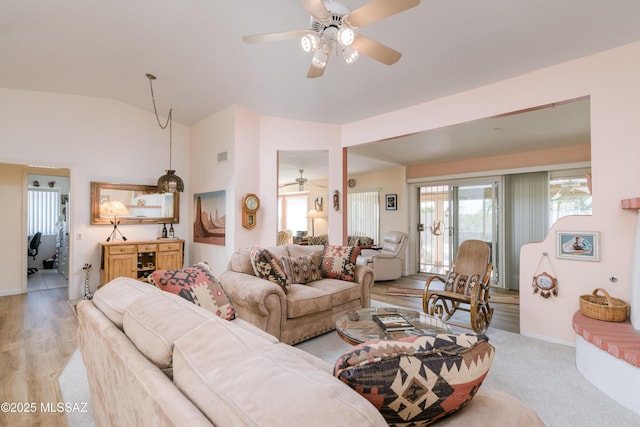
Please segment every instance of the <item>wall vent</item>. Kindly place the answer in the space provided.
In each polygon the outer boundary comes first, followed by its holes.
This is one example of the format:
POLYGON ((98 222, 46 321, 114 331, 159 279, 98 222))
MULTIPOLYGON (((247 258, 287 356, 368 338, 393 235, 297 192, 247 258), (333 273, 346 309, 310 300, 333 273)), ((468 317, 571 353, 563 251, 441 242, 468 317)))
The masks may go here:
POLYGON ((226 151, 217 154, 217 161, 219 162, 226 161, 228 158, 228 152, 226 151))

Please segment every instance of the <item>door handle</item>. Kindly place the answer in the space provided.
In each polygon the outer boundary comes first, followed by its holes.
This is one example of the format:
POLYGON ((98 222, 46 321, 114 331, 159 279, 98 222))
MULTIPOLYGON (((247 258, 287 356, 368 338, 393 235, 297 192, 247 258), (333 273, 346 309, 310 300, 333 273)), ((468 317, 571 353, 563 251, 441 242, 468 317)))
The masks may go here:
POLYGON ((423 232, 424 230, 424 224, 419 223, 417 226, 417 229, 419 232, 423 232))

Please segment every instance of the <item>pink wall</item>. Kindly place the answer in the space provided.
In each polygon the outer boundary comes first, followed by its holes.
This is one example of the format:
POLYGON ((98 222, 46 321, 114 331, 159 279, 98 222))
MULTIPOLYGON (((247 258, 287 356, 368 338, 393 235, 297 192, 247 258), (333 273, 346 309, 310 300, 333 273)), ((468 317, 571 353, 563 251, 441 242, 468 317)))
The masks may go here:
POLYGON ((566 147, 507 155, 480 158, 428 165, 411 166, 407 167, 407 179, 418 178, 432 177, 473 172, 481 172, 546 165, 581 162, 590 160, 591 152, 591 148, 589 144, 572 147, 566 147))
MULTIPOLYGON (((401 110, 346 125, 343 128, 342 144, 348 146, 433 129, 556 102, 590 96, 591 104, 591 158, 593 181, 593 216, 565 218, 556 224, 543 242, 523 246, 521 253, 521 333, 561 342, 572 343, 576 340, 571 325, 571 317, 577 308, 579 295, 591 293, 595 287, 604 287, 613 295, 628 301, 630 296, 631 260, 637 213, 620 210, 620 199, 639 196, 640 190, 640 168, 636 167, 640 154, 640 80, 640 43, 635 43, 550 67, 531 73, 401 110), (557 230, 574 230, 597 231, 601 233, 600 262, 559 260, 555 258, 555 234, 557 230), (559 282, 560 294, 547 300, 532 294, 530 284, 542 253, 547 251, 559 282), (616 284, 610 283, 608 279, 612 274, 620 278, 616 284)), ((473 166, 461 164, 449 166, 464 168, 473 166)))

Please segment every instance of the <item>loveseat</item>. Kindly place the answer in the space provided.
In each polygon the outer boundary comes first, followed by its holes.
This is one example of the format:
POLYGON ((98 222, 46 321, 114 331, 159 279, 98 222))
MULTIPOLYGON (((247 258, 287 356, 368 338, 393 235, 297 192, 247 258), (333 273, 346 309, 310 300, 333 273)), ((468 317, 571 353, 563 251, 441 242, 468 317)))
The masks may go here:
MULTIPOLYGON (((331 364, 301 350, 282 343, 269 334, 240 319, 225 320, 179 296, 129 278, 117 278, 97 290, 92 300, 78 302, 78 344, 86 368, 91 400, 92 415, 98 426, 214 426, 223 427, 337 426, 362 427, 387 426, 385 420, 370 402, 334 376, 331 364)), ((506 393, 480 389, 466 407, 437 422, 440 427, 460 425, 489 426, 502 425, 530 427, 543 425, 533 411, 506 393)), ((341 359, 350 358, 348 351, 341 359)))
MULTIPOLYGON (((250 248, 243 248, 235 251, 232 255, 227 268, 218 278, 230 298, 234 303, 238 317, 258 327, 285 343, 294 344, 335 329, 336 318, 342 313, 352 309, 370 307, 370 290, 373 284, 373 272, 368 266, 355 266, 356 250, 350 256, 352 275, 346 273, 342 276, 352 280, 324 277, 304 283, 296 282, 284 286, 257 276, 252 261, 250 248)), ((331 246, 315 245, 308 246, 289 244, 264 249, 277 259, 284 257, 297 259, 310 256, 318 269, 322 270, 321 262, 327 263, 327 256, 323 256, 331 246)))

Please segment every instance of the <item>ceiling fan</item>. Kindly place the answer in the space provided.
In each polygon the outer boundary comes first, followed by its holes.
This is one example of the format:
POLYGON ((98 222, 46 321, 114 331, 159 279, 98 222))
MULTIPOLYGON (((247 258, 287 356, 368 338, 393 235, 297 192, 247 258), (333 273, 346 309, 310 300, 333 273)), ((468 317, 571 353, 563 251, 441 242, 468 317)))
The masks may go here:
POLYGON ((418 5, 421 0, 375 0, 353 11, 343 4, 329 0, 300 0, 303 6, 311 15, 310 29, 243 36, 243 42, 252 43, 300 38, 303 51, 313 52, 312 62, 307 75, 308 79, 323 76, 331 51, 340 51, 345 61, 350 64, 356 60, 361 53, 384 64, 391 65, 400 59, 402 53, 355 32, 358 29, 418 5))
MULTIPOLYGON (((305 185, 308 181, 308 179, 304 177, 303 176, 304 171, 303 169, 299 169, 300 177, 296 178, 294 182, 285 183, 278 186, 281 188, 297 184, 298 186, 298 191, 304 191, 305 189, 305 185)), ((321 185, 313 183, 309 183, 311 184, 320 187, 326 187, 321 185)))

